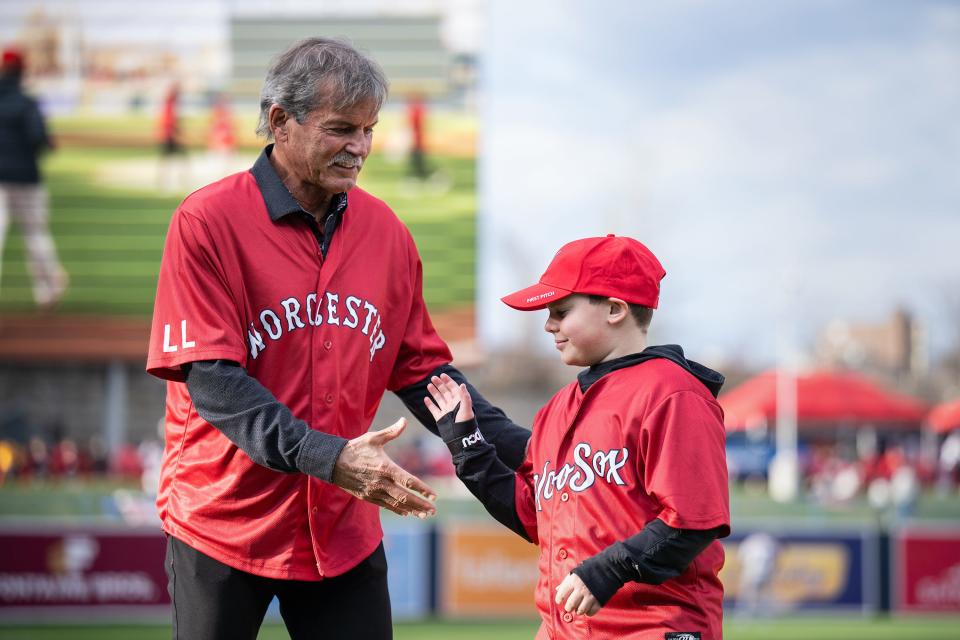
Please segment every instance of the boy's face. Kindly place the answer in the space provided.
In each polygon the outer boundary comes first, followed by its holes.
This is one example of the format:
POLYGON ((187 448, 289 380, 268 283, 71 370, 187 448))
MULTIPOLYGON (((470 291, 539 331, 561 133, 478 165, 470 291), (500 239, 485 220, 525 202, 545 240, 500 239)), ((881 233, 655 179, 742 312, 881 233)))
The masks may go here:
POLYGON ((551 334, 565 364, 576 366, 591 366, 607 360, 615 346, 614 336, 608 319, 611 307, 606 304, 593 304, 586 296, 574 294, 548 305, 549 316, 543 328, 551 334))

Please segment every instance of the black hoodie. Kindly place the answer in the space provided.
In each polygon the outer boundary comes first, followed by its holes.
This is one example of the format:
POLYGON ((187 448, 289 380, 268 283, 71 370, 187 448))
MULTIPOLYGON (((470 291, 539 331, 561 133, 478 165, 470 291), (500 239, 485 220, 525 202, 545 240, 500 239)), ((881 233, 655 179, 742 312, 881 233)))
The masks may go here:
POLYGON ((19 74, 4 72, 0 77, 0 183, 35 184, 40 181, 38 162, 39 154, 52 146, 48 136, 43 117, 35 101, 21 90, 19 74))
POLYGON ((577 375, 582 393, 586 391, 592 384, 608 373, 654 359, 661 358, 666 359, 676 364, 698 379, 710 392, 716 398, 725 380, 722 374, 694 361, 687 360, 684 355, 683 349, 678 345, 671 344, 647 347, 643 352, 624 356, 595 365, 577 375))

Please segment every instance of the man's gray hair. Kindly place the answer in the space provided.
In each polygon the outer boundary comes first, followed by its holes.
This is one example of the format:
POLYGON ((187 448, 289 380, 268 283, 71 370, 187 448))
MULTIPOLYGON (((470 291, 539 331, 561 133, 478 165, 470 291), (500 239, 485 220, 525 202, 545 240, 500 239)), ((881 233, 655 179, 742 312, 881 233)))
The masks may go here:
POLYGON ((273 137, 269 124, 269 109, 275 104, 294 117, 301 124, 310 112, 321 107, 340 111, 370 100, 379 111, 387 97, 388 85, 384 72, 378 63, 360 52, 344 40, 321 38, 307 38, 297 42, 276 58, 267 73, 260 97, 260 115, 256 133, 269 139, 273 137))

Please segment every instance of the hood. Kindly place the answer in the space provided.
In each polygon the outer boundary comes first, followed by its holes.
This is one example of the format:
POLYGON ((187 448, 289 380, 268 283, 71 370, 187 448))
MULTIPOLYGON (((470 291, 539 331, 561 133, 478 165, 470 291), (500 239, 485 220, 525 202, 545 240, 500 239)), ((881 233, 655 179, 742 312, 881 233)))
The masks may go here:
POLYGON ((682 347, 674 344, 647 347, 642 352, 625 356, 601 363, 581 372, 578 376, 578 381, 582 392, 586 392, 587 388, 606 374, 616 370, 636 365, 649 360, 660 358, 669 360, 687 371, 703 384, 716 399, 725 380, 724 376, 720 373, 694 361, 686 359, 682 347))

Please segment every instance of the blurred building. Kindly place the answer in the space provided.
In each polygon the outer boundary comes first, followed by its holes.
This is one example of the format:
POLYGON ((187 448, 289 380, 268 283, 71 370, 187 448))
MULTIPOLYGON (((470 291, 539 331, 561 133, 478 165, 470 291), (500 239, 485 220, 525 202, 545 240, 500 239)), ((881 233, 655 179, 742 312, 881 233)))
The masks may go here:
POLYGON ((380 62, 391 84, 391 91, 395 96, 415 91, 438 97, 448 97, 452 89, 454 55, 441 41, 441 16, 437 13, 398 15, 377 14, 369 16, 329 15, 324 16, 300 15, 278 16, 272 13, 230 16, 231 91, 236 98, 257 99, 264 76, 272 58, 294 41, 311 36, 325 35, 345 38, 380 62))
POLYGON ((243 0, 171 0, 161 4, 140 0, 122 3, 87 0, 7 0, 0 4, 0 43, 18 45, 27 55, 29 84, 48 110, 63 112, 81 110, 99 113, 124 111, 157 102, 173 80, 185 89, 185 109, 206 108, 209 94, 226 89, 240 102, 255 102, 269 61, 296 39, 312 36, 344 37, 381 62, 391 83, 392 94, 400 99, 413 92, 460 106, 472 104, 484 4, 483 0, 424 0, 402 3, 380 0, 317 3, 309 0, 288 0, 268 4, 243 0))
POLYGON ((876 323, 852 323, 842 320, 834 320, 820 333, 816 340, 814 355, 817 364, 831 367, 854 369, 876 373, 886 378, 901 380, 923 376, 929 371, 925 330, 907 309, 899 308, 894 311, 887 320, 876 323))
POLYGON ((63 72, 62 55, 62 49, 64 40, 63 27, 59 20, 48 15, 43 10, 38 8, 32 11, 25 19, 22 30, 22 49, 30 63, 31 71, 37 75, 45 76, 50 75, 56 75, 63 72))

